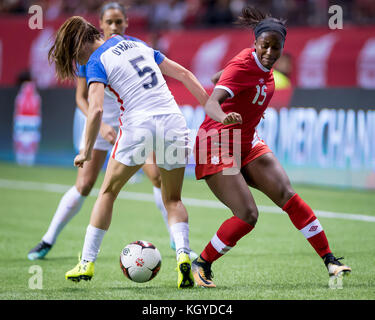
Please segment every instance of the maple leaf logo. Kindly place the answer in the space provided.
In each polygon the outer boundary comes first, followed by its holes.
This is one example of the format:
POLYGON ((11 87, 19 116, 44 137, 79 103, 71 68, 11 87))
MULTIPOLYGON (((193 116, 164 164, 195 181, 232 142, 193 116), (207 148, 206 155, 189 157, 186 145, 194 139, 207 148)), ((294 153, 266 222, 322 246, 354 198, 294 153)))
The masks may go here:
POLYGON ((217 156, 212 156, 211 159, 211 163, 215 165, 219 164, 220 160, 219 162, 219 157, 217 156))

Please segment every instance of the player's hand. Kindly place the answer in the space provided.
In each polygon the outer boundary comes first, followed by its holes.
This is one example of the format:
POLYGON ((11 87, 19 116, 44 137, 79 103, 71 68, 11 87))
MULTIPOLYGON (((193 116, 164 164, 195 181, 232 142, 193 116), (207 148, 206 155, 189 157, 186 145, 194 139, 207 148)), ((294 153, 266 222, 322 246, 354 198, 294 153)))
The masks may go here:
POLYGON ((103 122, 102 121, 100 128, 100 135, 106 140, 112 144, 115 144, 117 133, 115 129, 111 126, 103 122))
POLYGON ((226 115, 226 117, 222 120, 222 124, 226 125, 240 123, 238 124, 242 124, 242 118, 240 114, 235 112, 231 112, 226 115))
POLYGON ((80 153, 75 157, 74 162, 74 166, 77 167, 83 168, 84 161, 85 162, 91 160, 91 158, 90 156, 86 156, 84 152, 80 153))

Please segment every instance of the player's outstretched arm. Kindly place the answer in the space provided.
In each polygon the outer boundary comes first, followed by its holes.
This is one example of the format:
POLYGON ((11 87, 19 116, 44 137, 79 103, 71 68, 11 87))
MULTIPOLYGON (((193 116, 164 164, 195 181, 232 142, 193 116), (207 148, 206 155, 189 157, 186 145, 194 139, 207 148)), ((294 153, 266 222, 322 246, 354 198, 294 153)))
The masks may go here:
POLYGON ((163 75, 169 76, 183 83, 185 87, 189 90, 198 101, 203 107, 205 105, 209 97, 207 93, 193 73, 185 68, 179 64, 167 58, 165 58, 159 67, 163 75))

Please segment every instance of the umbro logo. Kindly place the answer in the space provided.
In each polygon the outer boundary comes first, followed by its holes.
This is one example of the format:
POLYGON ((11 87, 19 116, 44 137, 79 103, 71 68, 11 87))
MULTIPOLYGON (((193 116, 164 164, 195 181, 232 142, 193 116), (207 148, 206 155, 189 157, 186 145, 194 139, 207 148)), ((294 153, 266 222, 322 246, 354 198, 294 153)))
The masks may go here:
POLYGON ((317 230, 318 228, 318 226, 314 225, 316 226, 312 226, 309 230, 309 232, 313 232, 317 230))
POLYGON ((259 81, 261 84, 264 84, 264 79, 262 78, 260 78, 259 81))

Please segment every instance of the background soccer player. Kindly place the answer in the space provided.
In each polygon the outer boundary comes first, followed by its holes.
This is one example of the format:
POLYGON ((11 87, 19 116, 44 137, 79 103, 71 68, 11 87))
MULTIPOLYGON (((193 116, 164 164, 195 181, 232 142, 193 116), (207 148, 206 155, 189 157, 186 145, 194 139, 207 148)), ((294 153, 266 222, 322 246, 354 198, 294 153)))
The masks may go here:
POLYGON ((232 211, 233 215, 222 224, 200 255, 192 264, 194 276, 198 285, 205 287, 216 287, 212 280, 211 264, 235 246, 237 242, 255 227, 258 217, 258 210, 249 188, 251 186, 261 191, 286 212, 294 225, 303 234, 326 265, 330 276, 335 276, 342 272, 347 273, 351 271, 349 267, 341 264, 331 252, 326 236, 320 223, 312 210, 293 189, 287 175, 277 159, 265 143, 257 135, 256 128, 272 96, 274 89, 274 81, 272 73, 272 67, 282 53, 287 32, 283 21, 265 15, 255 8, 246 7, 239 18, 240 23, 253 29, 255 34, 254 49, 244 49, 228 63, 205 107, 206 117, 198 133, 196 141, 196 179, 204 179, 216 197, 232 211), (236 134, 236 128, 242 132, 240 138, 236 134))

